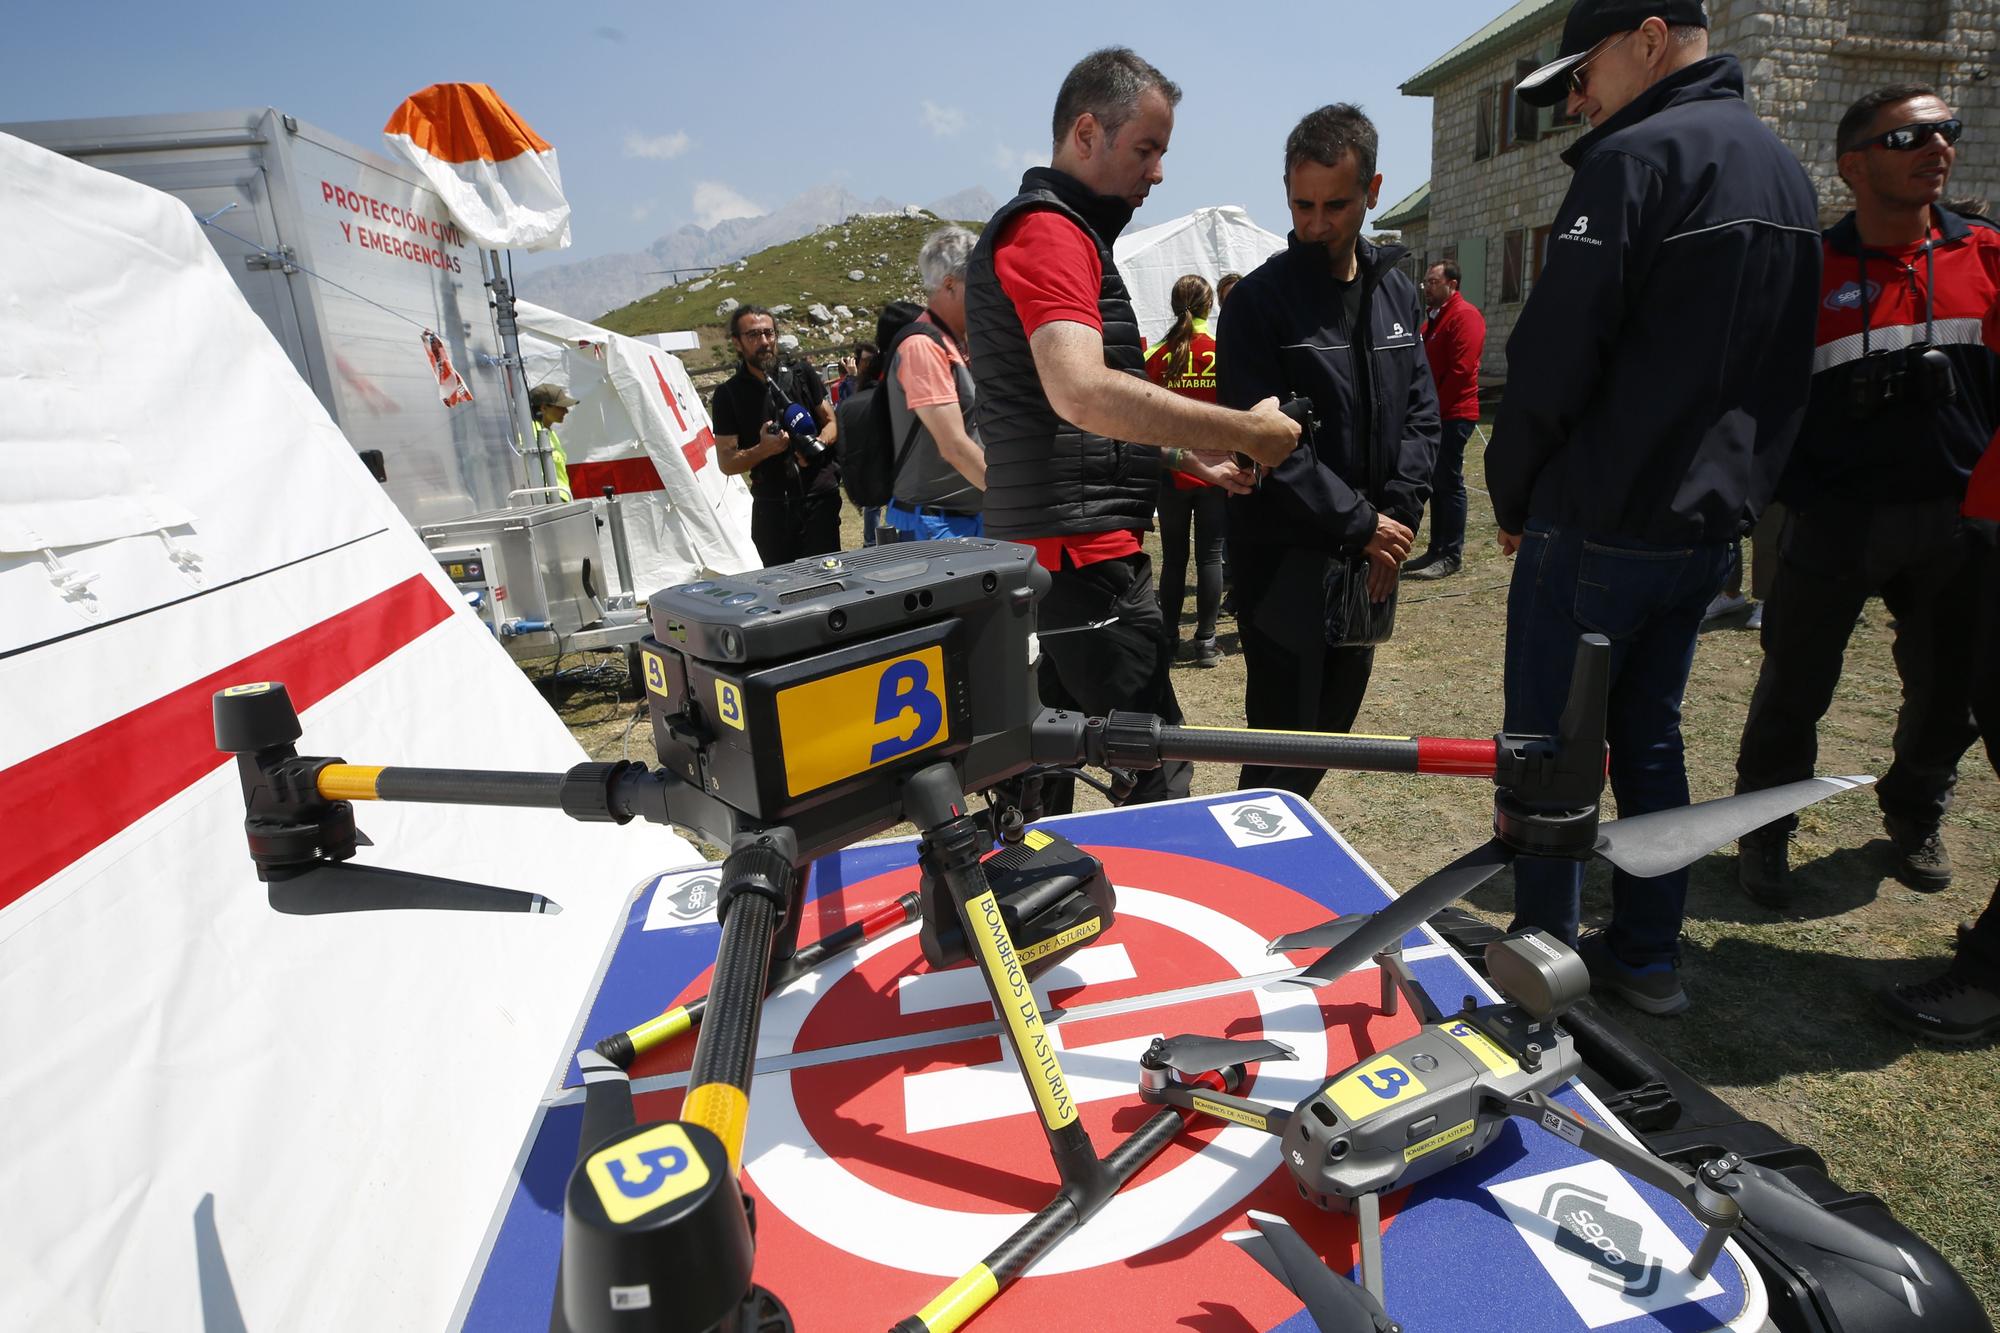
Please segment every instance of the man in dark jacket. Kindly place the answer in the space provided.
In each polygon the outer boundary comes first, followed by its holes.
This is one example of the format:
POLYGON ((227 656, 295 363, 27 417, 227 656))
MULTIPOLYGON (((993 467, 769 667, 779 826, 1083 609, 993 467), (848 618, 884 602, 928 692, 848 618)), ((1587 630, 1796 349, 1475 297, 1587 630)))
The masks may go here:
MULTIPOLYGON (((1284 177, 1293 224, 1287 247, 1238 283, 1217 347, 1218 393, 1224 405, 1241 406, 1272 398, 1310 397, 1318 418, 1301 446, 1252 492, 1231 498, 1229 536, 1247 678, 1245 712, 1250 727, 1344 732, 1354 725, 1372 668, 1373 647, 1429 492, 1439 437, 1438 401, 1419 337, 1424 309, 1415 283, 1396 266, 1406 250, 1369 244, 1359 234, 1379 191, 1376 129, 1357 108, 1338 103, 1308 113, 1287 139, 1284 177), (1366 626, 1346 623, 1342 596, 1347 578, 1366 579, 1368 603, 1380 608, 1366 626)), ((1240 787, 1277 786, 1310 798, 1325 770, 1245 765, 1240 787)))
MULTIPOLYGON (((1925 892, 1947 887, 1952 869, 1938 829, 1951 801, 1959 759, 1977 735, 1968 703, 1977 623, 1975 589, 1989 525, 1959 518, 1968 478, 2000 421, 2000 360, 1981 343, 1981 320, 2000 294, 2000 231, 1937 206, 1948 185, 1961 123, 1932 88, 1899 84, 1863 96, 1846 113, 1835 135, 1839 169, 1857 206, 1826 233, 1810 406, 1780 489, 1790 511, 1762 631, 1765 656, 1740 744, 1737 788, 1750 791, 1811 776, 1816 757, 1816 727, 1832 700, 1848 638, 1869 595, 1881 594, 1896 622, 1894 655, 1904 693, 1893 740, 1895 760, 1875 790, 1905 881, 1925 892)), ((1786 846, 1795 819, 1787 817, 1739 841, 1738 882, 1752 899, 1776 909, 1791 903, 1786 846)))
MULTIPOLYGON (((1181 720, 1169 678, 1171 650, 1139 534, 1150 528, 1162 462, 1231 489, 1247 484, 1229 457, 1234 452, 1274 465, 1295 448, 1299 429, 1273 399, 1242 413, 1177 395, 1152 385, 1143 374, 1143 345, 1127 291, 1112 256, 1113 242, 1161 174, 1180 89, 1129 49, 1109 48, 1084 57, 1066 76, 1055 105, 1052 165, 1025 173, 1019 194, 991 217, 968 264, 966 319, 986 462, 985 535, 1030 544, 1053 578, 1038 611, 1043 702, 1096 715, 1124 708, 1181 720)), ((1142 772, 1131 801, 1186 795, 1192 770, 1185 763, 1142 772)))
MULTIPOLYGON (((1621 817, 1688 803, 1679 714, 1703 609, 1720 585, 1731 545, 1770 501, 1806 406, 1819 272, 1816 199, 1804 170, 1744 102, 1742 72, 1733 56, 1708 56, 1706 10, 1700 0, 1576 0, 1556 60, 1521 81, 1519 95, 1541 106, 1562 100, 1593 127, 1562 154, 1576 176, 1557 214, 1543 273, 1508 342, 1508 381, 1486 462, 1502 551, 1519 554, 1508 602, 1505 727, 1524 733, 1552 733, 1561 713, 1579 635, 1595 631, 1611 638, 1610 779, 1621 817)), ((1655 1014, 1688 1007, 1676 970, 1687 871, 1645 880, 1616 872, 1611 927, 1579 944, 1596 984, 1655 1014)), ((1523 857, 1515 866, 1517 922, 1576 940, 1581 864, 1523 857)))

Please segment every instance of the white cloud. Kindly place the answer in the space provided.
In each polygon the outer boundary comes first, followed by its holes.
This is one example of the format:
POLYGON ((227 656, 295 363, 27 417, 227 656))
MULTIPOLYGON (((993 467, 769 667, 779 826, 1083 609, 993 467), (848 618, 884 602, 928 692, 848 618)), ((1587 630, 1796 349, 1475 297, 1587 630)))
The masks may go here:
POLYGON ((934 137, 948 137, 956 134, 964 128, 966 123, 965 113, 957 108, 939 105, 926 98, 921 103, 922 121, 934 137))
POLYGON ((669 160, 678 157, 691 146, 691 138, 683 131, 676 131, 670 134, 649 136, 636 133, 628 133, 624 142, 624 155, 633 158, 660 160, 669 160))
POLYGON ((1004 172, 1019 173, 1033 167, 1049 165, 1049 155, 1048 150, 1020 150, 1004 144, 997 144, 992 158, 995 165, 1004 172))
POLYGON ((766 210, 725 183, 704 180, 694 186, 692 204, 695 222, 706 229, 728 219, 760 216, 766 210))
POLYGON ((631 222, 643 222, 652 214, 654 205, 648 201, 632 206, 628 215, 631 222))

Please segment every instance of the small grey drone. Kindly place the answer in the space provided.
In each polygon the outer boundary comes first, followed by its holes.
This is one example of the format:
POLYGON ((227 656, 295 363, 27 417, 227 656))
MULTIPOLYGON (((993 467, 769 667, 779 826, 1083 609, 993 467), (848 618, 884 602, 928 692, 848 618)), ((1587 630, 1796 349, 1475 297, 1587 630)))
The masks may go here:
POLYGON ((1677 1198, 1706 1230, 1686 1270, 1695 1278, 1705 1277, 1728 1237, 1743 1219, 1859 1262, 1856 1271, 1902 1300, 1912 1281, 1929 1284, 1915 1257, 1822 1209, 1781 1175, 1726 1153, 1690 1174, 1578 1116, 1548 1095, 1581 1071, 1582 1060, 1560 1016, 1588 993, 1588 973, 1577 954, 1542 931, 1528 930, 1494 940, 1484 953, 1488 974, 1505 999, 1482 1006, 1469 994, 1460 1012, 1446 1018, 1411 975, 1401 955, 1404 915, 1392 909, 1344 918, 1273 941, 1271 953, 1331 945, 1327 954, 1287 983, 1322 986, 1372 956, 1383 972, 1383 1011, 1393 1015, 1405 998, 1424 1022, 1419 1032, 1338 1072, 1290 1110, 1234 1096, 1253 1062, 1297 1058, 1289 1046, 1267 1039, 1226 1039, 1187 1035, 1155 1040, 1140 1061, 1143 1099, 1258 1129, 1281 1139, 1285 1164, 1301 1198, 1321 1208, 1357 1214, 1361 1257, 1359 1285, 1333 1274, 1283 1218, 1252 1212, 1253 1231, 1228 1236, 1299 1297, 1324 1333, 1397 1333, 1400 1326, 1386 1313, 1380 1239, 1380 1197, 1472 1158, 1494 1141, 1509 1118, 1525 1119, 1677 1198))

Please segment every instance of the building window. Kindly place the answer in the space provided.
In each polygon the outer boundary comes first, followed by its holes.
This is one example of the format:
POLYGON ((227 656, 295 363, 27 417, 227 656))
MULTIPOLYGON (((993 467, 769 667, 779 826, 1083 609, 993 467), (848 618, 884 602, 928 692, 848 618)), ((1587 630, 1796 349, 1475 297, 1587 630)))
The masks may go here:
POLYGON ((1510 79, 1501 86, 1498 92, 1497 110, 1498 114, 1498 149, 1503 152, 1515 145, 1513 108, 1517 100, 1514 81, 1510 79))
POLYGON ((1492 156, 1496 147, 1497 127, 1495 123, 1495 90, 1487 87, 1478 93, 1475 160, 1483 160, 1492 156))
MULTIPOLYGON (((1530 143, 1540 139, 1543 128, 1543 109, 1532 105, 1518 96, 1513 96, 1509 102, 1513 124, 1512 138, 1517 143, 1530 143)), ((1515 75, 1517 82, 1538 67, 1540 62, 1533 59, 1517 60, 1515 75)))
POLYGON ((1505 233, 1502 239, 1503 257, 1500 300, 1502 304, 1518 303, 1524 299, 1524 252, 1526 231, 1517 229, 1505 233))
POLYGON ((1530 272, 1530 290, 1538 282, 1546 262, 1551 232, 1551 226, 1537 227, 1532 233, 1529 258, 1530 272))

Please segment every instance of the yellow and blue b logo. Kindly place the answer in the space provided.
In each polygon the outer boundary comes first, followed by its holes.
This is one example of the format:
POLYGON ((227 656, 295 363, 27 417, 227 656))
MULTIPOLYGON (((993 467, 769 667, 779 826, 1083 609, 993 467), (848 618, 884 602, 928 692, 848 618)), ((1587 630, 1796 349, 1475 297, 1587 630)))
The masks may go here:
POLYGON ((624 1224, 704 1187, 711 1177, 708 1168, 680 1123, 661 1124, 596 1152, 586 1161, 586 1174, 610 1222, 624 1224))
POLYGON ((946 741, 950 738, 942 647, 934 646, 787 688, 776 695, 789 794, 796 795, 812 791, 946 741))

